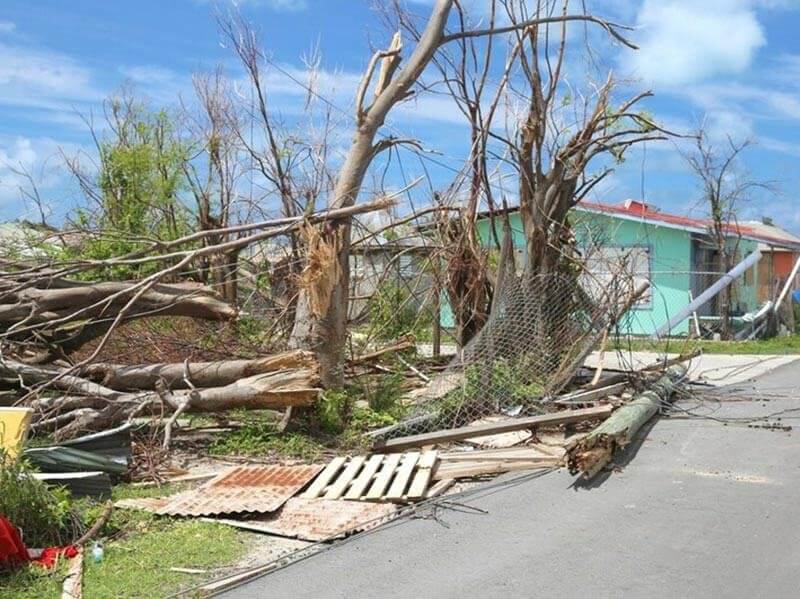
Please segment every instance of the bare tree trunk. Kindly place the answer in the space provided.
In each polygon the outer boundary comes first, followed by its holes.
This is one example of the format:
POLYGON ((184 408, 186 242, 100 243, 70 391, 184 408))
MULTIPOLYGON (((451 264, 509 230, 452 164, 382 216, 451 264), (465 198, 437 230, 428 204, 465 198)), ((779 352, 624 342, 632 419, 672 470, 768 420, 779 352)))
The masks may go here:
MULTIPOLYGON (((374 157, 383 150, 394 145, 394 141, 375 142, 375 138, 392 107, 404 98, 430 61, 441 42, 444 30, 453 0, 437 0, 425 29, 406 65, 392 81, 381 81, 372 104, 368 108, 361 105, 372 74, 368 68, 359 93, 357 112, 358 122, 351 145, 337 179, 330 208, 346 207, 354 204, 361 189, 365 174, 374 157)), ((307 347, 315 352, 319 361, 322 384, 330 389, 340 387, 343 383, 345 347, 349 289, 350 219, 329 223, 324 232, 326 242, 338 244, 337 257, 339 275, 334 283, 327 307, 315 315, 308 298, 308 290, 302 290, 297 307, 295 323, 290 342, 291 347, 307 347)), ((383 60, 386 64, 399 63, 399 48, 392 54, 384 52, 383 60)), ((381 55, 376 54, 371 70, 381 55)))

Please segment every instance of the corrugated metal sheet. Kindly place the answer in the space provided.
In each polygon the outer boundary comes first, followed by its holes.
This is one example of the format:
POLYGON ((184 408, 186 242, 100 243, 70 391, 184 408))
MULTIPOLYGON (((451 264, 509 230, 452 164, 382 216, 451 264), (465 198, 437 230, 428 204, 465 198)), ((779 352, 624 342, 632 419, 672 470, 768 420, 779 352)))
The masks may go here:
POLYGON ((276 511, 290 498, 323 469, 322 465, 308 465, 306 466, 248 466, 234 467, 196 489, 175 495, 168 504, 157 512, 163 515, 196 516, 246 512, 263 513, 276 511))
POLYGON ((34 473, 33 477, 49 485, 62 487, 66 487, 73 497, 91 497, 97 499, 103 499, 111 496, 112 488, 111 479, 106 472, 76 472, 54 473, 34 473))
POLYGON ((60 446, 81 450, 108 457, 120 462, 129 463, 131 459, 131 423, 127 423, 119 427, 87 435, 62 442, 60 446))
POLYGON ((374 528, 387 521, 395 515, 397 509, 393 504, 338 500, 290 498, 279 511, 273 514, 240 520, 220 519, 215 521, 254 531, 311 541, 320 541, 335 538, 353 532, 374 528))
POLYGON ((68 447, 56 446, 33 448, 25 450, 24 455, 43 472, 81 472, 98 471, 105 472, 113 476, 120 476, 126 472, 128 468, 127 462, 90 452, 68 447))
POLYGON ((146 497, 144 498, 132 498, 119 500, 114 503, 115 508, 140 510, 153 513, 157 513, 159 509, 165 507, 169 502, 172 499, 168 497, 146 497))

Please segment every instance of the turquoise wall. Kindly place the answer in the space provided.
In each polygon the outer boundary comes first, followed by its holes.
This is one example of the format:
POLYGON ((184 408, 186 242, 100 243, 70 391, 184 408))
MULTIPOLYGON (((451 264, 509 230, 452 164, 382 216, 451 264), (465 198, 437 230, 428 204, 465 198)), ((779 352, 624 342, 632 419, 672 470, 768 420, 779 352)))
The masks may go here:
MULTIPOLYGON (((643 246, 649 247, 651 282, 651 299, 649 303, 632 309, 621 322, 622 332, 634 335, 650 335, 668 321, 669 317, 688 304, 691 287, 691 232, 643 222, 616 218, 612 216, 573 210, 572 223, 579 245, 588 245, 592 239, 600 239, 606 244, 620 247, 643 246)), ((753 267, 745 279, 740 279, 735 286, 734 300, 746 311, 757 308, 757 267, 753 267)), ((515 248, 524 248, 524 237, 519 213, 514 213, 509 216, 515 248)), ((481 242, 487 245, 493 244, 489 219, 478 221, 477 229, 481 242)), ((743 258, 756 249, 758 243, 744 239, 739 242, 739 252, 743 258)), ((453 326, 453 318, 447 302, 442 300, 442 325, 448 327, 453 326)), ((689 331, 690 322, 687 318, 672 329, 672 335, 686 335, 689 331)), ((502 239, 502 226, 499 219, 495 221, 498 238, 502 239)))

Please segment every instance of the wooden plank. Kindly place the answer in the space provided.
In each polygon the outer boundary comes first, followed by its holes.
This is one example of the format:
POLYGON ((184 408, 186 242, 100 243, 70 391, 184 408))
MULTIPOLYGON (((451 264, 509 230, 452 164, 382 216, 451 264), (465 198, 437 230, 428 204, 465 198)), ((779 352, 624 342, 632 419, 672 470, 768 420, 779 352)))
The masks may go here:
POLYGON ((309 487, 300 497, 308 499, 318 498, 323 491, 335 477, 338 472, 347 459, 346 457, 337 457, 332 460, 314 480, 309 487))
POLYGON ((542 455, 542 451, 538 448, 530 447, 524 447, 518 448, 487 450, 439 453, 438 458, 442 464, 470 461, 476 462, 483 461, 496 461, 501 460, 514 461, 536 459, 545 457, 548 458, 553 455, 542 455))
POLYGON ((553 403, 560 404, 589 403, 623 391, 628 385, 627 381, 619 383, 597 388, 565 395, 555 399, 553 403))
POLYGON ((424 451, 418 462, 417 470, 411 482, 407 495, 408 499, 418 499, 424 496, 430 482, 432 475, 432 471, 437 459, 437 451, 424 451))
POLYGON ((538 469, 558 466, 562 460, 558 458, 540 458, 528 460, 510 461, 504 460, 468 462, 456 462, 448 464, 440 462, 435 469, 433 475, 433 480, 442 480, 452 478, 460 478, 496 474, 513 471, 538 469))
POLYGON ((388 486, 403 455, 404 454, 391 454, 386 456, 381 469, 378 473, 372 485, 366 495, 366 499, 379 499, 383 496, 385 491, 388 486))
POLYGON ((82 593, 83 560, 84 554, 83 547, 77 547, 77 553, 74 557, 70 559, 67 574, 63 582, 61 599, 82 599, 82 593))
POLYGON ((455 484, 455 479, 443 479, 438 481, 431 486, 427 491, 425 495, 425 499, 429 499, 437 497, 442 494, 455 484))
POLYGON ((420 457, 420 452, 409 452, 403 455, 402 462, 396 473, 395 477, 386 495, 386 499, 402 499, 408 486, 410 480, 414 469, 420 457))
POLYGON ((359 472, 366 460, 366 456, 354 456, 350 461, 341 474, 330 486, 324 496, 327 499, 339 499, 359 472))
POLYGON ((566 410, 554 413, 524 418, 511 419, 501 422, 444 430, 396 438, 376 444, 376 450, 387 452, 451 441, 460 440, 472 437, 548 425, 554 425, 571 423, 594 419, 606 419, 614 409, 610 404, 596 407, 573 410, 566 410))
POLYGON ((384 454, 374 454, 367 461, 358 477, 354 480, 350 488, 344 496, 345 499, 360 499, 369 485, 372 481, 374 476, 380 467, 384 458, 384 454))

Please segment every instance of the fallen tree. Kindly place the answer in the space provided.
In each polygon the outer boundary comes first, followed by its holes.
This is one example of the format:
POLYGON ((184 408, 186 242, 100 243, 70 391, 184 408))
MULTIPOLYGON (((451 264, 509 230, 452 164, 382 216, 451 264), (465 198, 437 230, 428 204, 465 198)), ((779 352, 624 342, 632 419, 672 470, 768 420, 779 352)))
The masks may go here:
MULTIPOLYGON (((53 432, 57 441, 68 439, 83 433, 99 431, 116 426, 138 415, 165 414, 177 412, 213 412, 240 409, 257 410, 312 405, 320 393, 318 367, 308 352, 288 352, 259 360, 203 363, 207 367, 197 369, 202 375, 191 379, 191 364, 180 365, 184 373, 180 379, 176 378, 175 365, 156 365, 149 371, 144 367, 135 367, 135 379, 141 382, 153 381, 152 390, 125 391, 114 389, 79 376, 68 374, 68 370, 47 366, 38 366, 7 360, 0 363, 0 375, 7 377, 16 376, 25 385, 44 385, 65 393, 52 397, 39 397, 30 403, 36 414, 33 429, 38 432, 53 432), (173 389, 164 378, 152 377, 160 368, 172 377, 173 389), (215 386, 199 387, 200 382, 215 386), (262 371, 254 374, 251 367, 262 371), (242 379, 237 374, 249 374, 242 379)), ((115 381, 121 386, 132 380, 124 374, 115 381)))
POLYGON ((571 474, 582 473, 584 478, 589 479, 595 476, 611 459, 614 452, 627 446, 644 424, 650 420, 669 399, 679 383, 685 376, 687 371, 685 365, 679 364, 670 367, 650 388, 636 395, 631 402, 616 410, 613 415, 587 435, 568 447, 567 460, 571 474))
POLYGON ((170 389, 188 389, 193 387, 214 387, 232 384, 242 379, 256 375, 283 370, 315 368, 315 362, 312 352, 297 350, 260 358, 207 362, 159 364, 129 365, 98 363, 87 366, 81 371, 84 376, 114 390, 155 390, 158 382, 162 381, 170 389))
MULTIPOLYGON (((110 282, 89 283, 45 276, 29 282, 26 275, 17 276, 13 273, 3 273, 0 279, 0 330, 7 339, 24 340, 34 337, 40 342, 55 343, 68 350, 75 349, 84 343, 107 332, 116 316, 138 291, 138 283, 110 282)), ((234 320, 238 313, 236 308, 223 301, 209 288, 193 283, 177 284, 157 284, 140 296, 125 316, 125 321, 150 316, 182 316, 219 321, 234 320)))

